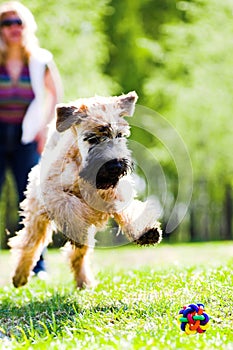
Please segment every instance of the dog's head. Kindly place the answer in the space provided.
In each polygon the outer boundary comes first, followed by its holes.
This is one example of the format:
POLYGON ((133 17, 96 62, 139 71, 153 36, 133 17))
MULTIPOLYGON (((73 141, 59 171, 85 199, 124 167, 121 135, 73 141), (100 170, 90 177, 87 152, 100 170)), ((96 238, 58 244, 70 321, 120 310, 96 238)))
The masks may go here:
POLYGON ((96 97, 84 99, 80 99, 72 103, 58 105, 56 109, 57 118, 56 127, 59 132, 64 132, 71 128, 77 140, 78 145, 82 158, 82 168, 79 176, 99 189, 106 189, 116 186, 120 178, 127 174, 132 168, 132 163, 129 151, 126 144, 126 139, 130 133, 130 127, 124 117, 133 115, 134 110, 137 99, 137 95, 134 91, 125 95, 110 97, 96 97))

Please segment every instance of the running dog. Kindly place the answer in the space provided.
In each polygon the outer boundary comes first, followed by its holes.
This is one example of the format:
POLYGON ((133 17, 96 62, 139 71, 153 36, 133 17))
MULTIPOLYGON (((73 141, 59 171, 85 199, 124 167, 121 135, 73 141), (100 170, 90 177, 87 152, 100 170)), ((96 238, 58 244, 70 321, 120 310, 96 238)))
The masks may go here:
POLYGON ((23 220, 23 229, 19 231, 15 237, 11 238, 9 244, 14 255, 18 260, 13 279, 14 287, 20 287, 27 283, 31 271, 45 246, 51 241, 52 233, 54 226, 66 236, 71 243, 71 250, 69 255, 71 268, 78 288, 83 288, 92 285, 92 277, 89 269, 88 258, 88 250, 94 246, 94 236, 96 231, 104 228, 110 217, 114 219, 129 241, 142 245, 156 244, 160 242, 162 237, 162 232, 156 218, 157 213, 156 206, 150 201, 142 202, 136 199, 136 195, 129 177, 133 167, 130 151, 127 147, 127 138, 130 133, 130 127, 124 117, 133 115, 138 95, 134 91, 121 96, 105 97, 100 96, 81 99, 71 103, 56 105, 56 127, 50 134, 39 165, 35 166, 29 175, 29 180, 26 192, 26 198, 21 204, 23 220))

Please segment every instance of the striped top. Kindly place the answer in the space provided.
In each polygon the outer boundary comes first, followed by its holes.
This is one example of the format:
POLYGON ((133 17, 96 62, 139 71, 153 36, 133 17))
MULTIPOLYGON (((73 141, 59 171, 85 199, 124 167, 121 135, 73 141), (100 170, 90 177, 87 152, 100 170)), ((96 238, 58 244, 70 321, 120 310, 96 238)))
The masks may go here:
POLYGON ((24 65, 17 83, 12 82, 10 77, 5 66, 0 64, 0 122, 4 122, 12 124, 18 124, 22 123, 25 114, 28 107, 34 98, 35 96, 31 86, 31 82, 30 78, 29 69, 27 64, 24 65))

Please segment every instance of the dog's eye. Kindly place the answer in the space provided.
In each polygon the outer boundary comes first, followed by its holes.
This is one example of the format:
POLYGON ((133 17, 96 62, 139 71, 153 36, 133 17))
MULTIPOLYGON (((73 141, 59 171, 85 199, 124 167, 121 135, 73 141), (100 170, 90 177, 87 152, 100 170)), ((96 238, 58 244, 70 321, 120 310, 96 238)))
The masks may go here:
POLYGON ((120 138, 124 136, 123 135, 121 132, 117 134, 116 137, 116 138, 120 138))
POLYGON ((102 135, 104 136, 91 135, 93 136, 86 137, 85 136, 84 141, 88 141, 89 144, 93 145, 98 144, 106 140, 107 138, 107 136, 102 135))
POLYGON ((89 141, 87 142, 92 145, 100 143, 100 138, 95 136, 96 137, 92 137, 85 140, 89 141))

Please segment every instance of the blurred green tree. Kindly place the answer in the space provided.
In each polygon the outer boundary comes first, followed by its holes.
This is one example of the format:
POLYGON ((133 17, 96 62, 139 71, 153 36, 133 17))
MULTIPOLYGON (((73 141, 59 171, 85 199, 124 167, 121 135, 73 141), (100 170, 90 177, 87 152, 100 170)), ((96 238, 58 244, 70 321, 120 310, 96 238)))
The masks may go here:
POLYGON ((233 74, 232 65, 233 45, 232 36, 233 30, 231 1, 219 2, 215 0, 209 2, 205 0, 181 1, 176 3, 177 8, 183 15, 178 16, 179 20, 161 25, 159 40, 161 53, 144 86, 144 92, 147 104, 165 115, 179 131, 189 149, 194 171, 194 187, 192 204, 190 208, 190 233, 192 239, 232 239, 232 179, 233 167, 232 158, 233 140, 232 136, 233 126, 232 112, 233 108, 233 74))
MULTIPOLYGON (((136 90, 139 96, 139 104, 159 113, 167 120, 168 130, 164 127, 162 118, 156 117, 147 130, 133 125, 132 130, 132 140, 138 141, 155 156, 159 165, 151 168, 150 176, 155 179, 152 185, 152 190, 156 195, 161 180, 157 176, 162 168, 167 184, 167 198, 164 202, 164 216, 162 221, 166 224, 177 199, 177 195, 181 190, 181 199, 188 190, 188 176, 185 186, 179 186, 180 177, 176 162, 169 152, 169 147, 175 147, 176 143, 172 144, 174 135, 179 134, 188 148, 193 167, 193 196, 188 214, 171 240, 182 240, 232 239, 232 191, 233 181, 232 142, 233 120, 232 116, 233 104, 233 71, 232 67, 233 41, 232 1, 204 0, 189 0, 185 1, 171 0, 100 0, 92 2, 68 0, 64 3, 47 0, 46 4, 38 0, 30 1, 23 1, 33 12, 38 23, 38 33, 42 47, 52 50, 64 83, 65 101, 96 94, 117 94, 131 90, 136 90), (174 132, 172 136, 170 132, 173 127, 174 132)), ((14 210, 7 210, 6 199, 14 200, 13 184, 9 180, 9 190, 0 204, 1 215, 6 213, 9 224, 16 218, 14 210)), ((5 225, 1 218, 0 229, 0 236, 4 235, 5 225)), ((182 173, 185 179, 187 170, 183 159, 182 173)), ((145 116, 144 112, 137 115, 138 120, 142 122, 145 116)), ((150 165, 150 158, 145 151, 139 158, 148 157, 147 161, 150 165)), ((176 160, 182 165, 182 154, 176 160)), ((177 207, 182 208, 182 199, 177 207)))
POLYGON ((46 5, 42 2, 37 0, 32 2, 27 0, 23 2, 27 4, 34 14, 38 24, 38 33, 40 40, 41 46, 47 48, 53 52, 56 61, 61 74, 64 85, 65 94, 64 99, 69 100, 77 99, 78 97, 89 96, 96 94, 111 94, 116 85, 111 78, 102 72, 108 60, 108 38, 105 32, 105 28, 104 17, 110 12, 109 0, 100 0, 90 3, 83 0, 78 1, 72 0, 68 0, 65 2, 57 2, 53 0, 46 1, 46 5))

